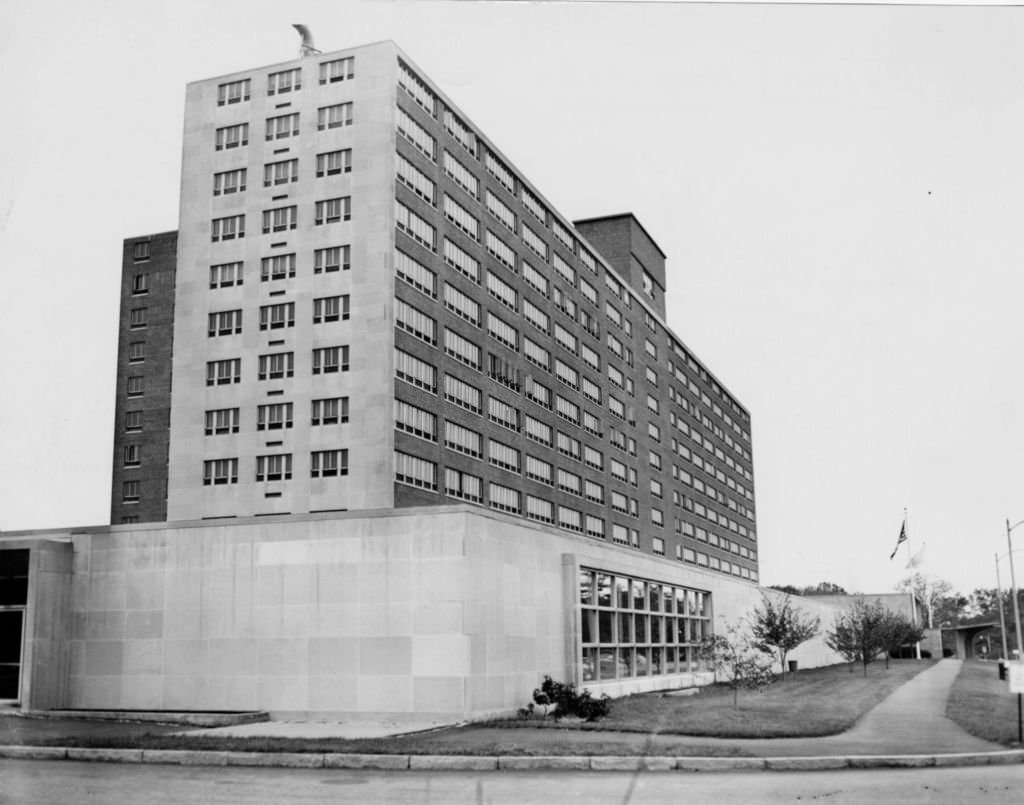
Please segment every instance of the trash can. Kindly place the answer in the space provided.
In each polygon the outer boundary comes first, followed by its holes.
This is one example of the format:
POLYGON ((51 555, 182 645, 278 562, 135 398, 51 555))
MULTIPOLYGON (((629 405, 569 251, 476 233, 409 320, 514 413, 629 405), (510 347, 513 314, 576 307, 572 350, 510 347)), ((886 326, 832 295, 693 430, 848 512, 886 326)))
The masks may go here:
POLYGON ((1001 659, 998 663, 998 675, 999 680, 1007 680, 1007 667, 1005 661, 1001 659))
POLYGON ((788 660, 788 668, 789 672, 796 672, 798 669, 798 661, 794 660, 788 660))

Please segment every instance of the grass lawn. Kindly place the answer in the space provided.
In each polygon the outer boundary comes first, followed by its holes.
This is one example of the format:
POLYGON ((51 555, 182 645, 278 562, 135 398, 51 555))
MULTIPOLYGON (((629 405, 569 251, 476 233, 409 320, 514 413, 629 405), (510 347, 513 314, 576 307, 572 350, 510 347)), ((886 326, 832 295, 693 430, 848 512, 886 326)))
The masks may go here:
POLYGON ((87 729, 59 735, 36 730, 34 735, 23 735, 12 743, 139 748, 279 752, 414 754, 549 755, 641 755, 730 756, 751 754, 741 747, 717 744, 704 738, 758 738, 822 736, 842 732, 903 683, 932 665, 932 661, 894 660, 887 671, 882 663, 871 665, 865 678, 859 666, 851 673, 848 665, 799 671, 770 686, 764 694, 740 692, 738 709, 732 707, 732 693, 725 685, 709 686, 695 696, 675 697, 654 693, 615 699, 608 718, 594 723, 512 720, 476 724, 390 738, 358 739, 244 738, 203 735, 160 734, 166 726, 139 735, 139 724, 118 734, 108 729, 97 732, 87 729))
POLYGON ((983 662, 974 660, 965 662, 952 688, 946 710, 946 715, 966 731, 978 737, 1008 746, 1017 746, 1017 695, 1009 693, 1007 681, 998 679, 998 671, 996 662, 983 662))
MULTIPOLYGON (((608 718, 596 723, 579 725, 584 729, 633 731, 724 738, 761 738, 821 736, 839 733, 851 727, 862 716, 906 681, 932 665, 934 661, 892 660, 888 671, 882 662, 870 664, 866 678, 859 666, 851 673, 847 664, 799 671, 775 682, 763 693, 740 691, 738 708, 732 706, 732 691, 725 685, 711 685, 692 697, 675 697, 654 693, 631 696, 614 701, 608 718)), ((507 722, 510 727, 530 722, 507 722)))

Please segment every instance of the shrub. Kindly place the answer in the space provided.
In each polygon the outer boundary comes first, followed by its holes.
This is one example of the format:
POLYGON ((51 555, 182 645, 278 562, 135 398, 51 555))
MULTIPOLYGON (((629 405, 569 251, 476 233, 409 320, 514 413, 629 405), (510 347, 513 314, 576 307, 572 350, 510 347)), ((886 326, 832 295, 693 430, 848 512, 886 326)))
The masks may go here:
POLYGON ((521 718, 528 718, 536 712, 536 706, 542 707, 544 716, 550 715, 556 720, 566 717, 578 717, 587 721, 595 721, 608 715, 610 704, 610 697, 605 693, 599 698, 594 698, 588 689, 578 692, 575 684, 555 681, 549 675, 545 675, 540 687, 533 691, 533 702, 518 711, 521 718))

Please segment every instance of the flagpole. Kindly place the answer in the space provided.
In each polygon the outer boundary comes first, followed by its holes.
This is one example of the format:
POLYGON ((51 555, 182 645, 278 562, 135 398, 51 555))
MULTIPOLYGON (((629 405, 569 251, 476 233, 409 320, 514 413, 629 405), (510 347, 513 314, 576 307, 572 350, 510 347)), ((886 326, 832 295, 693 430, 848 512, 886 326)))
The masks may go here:
MULTIPOLYGON (((910 567, 911 573, 910 583, 911 597, 911 606, 912 622, 915 627, 917 626, 917 606, 916 595, 914 591, 913 578, 914 567, 910 567)), ((906 506, 904 509, 904 525, 906 537, 906 544, 908 560, 908 567, 911 562, 910 539, 910 533, 908 515, 906 506)), ((917 660, 921 660, 921 648, 920 641, 915 642, 915 652, 917 660)), ((927 588, 925 593, 927 596, 927 588)))

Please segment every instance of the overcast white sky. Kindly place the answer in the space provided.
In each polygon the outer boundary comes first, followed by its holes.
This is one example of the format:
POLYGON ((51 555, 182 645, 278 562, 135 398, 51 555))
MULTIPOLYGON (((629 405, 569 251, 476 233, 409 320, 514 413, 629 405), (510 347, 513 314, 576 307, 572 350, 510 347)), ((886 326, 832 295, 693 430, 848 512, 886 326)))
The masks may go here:
POLYGON ((596 3, 264 2, 1 0, 0 75, 5 76, 0 148, 0 348, 6 370, 0 383, 0 530, 106 523, 108 518, 121 239, 176 228, 184 87, 190 81, 293 58, 299 43, 290 23, 305 22, 324 51, 393 38, 568 218, 633 211, 668 255, 668 322, 751 411, 762 582, 805 584, 829 579, 852 590, 886 592, 904 574, 905 554, 888 561, 907 506, 914 549, 927 540, 929 571, 963 590, 994 585, 994 552, 1006 552, 1004 518, 1024 519, 1022 346, 1024 342, 1024 8, 697 5, 596 3))

